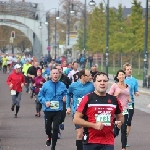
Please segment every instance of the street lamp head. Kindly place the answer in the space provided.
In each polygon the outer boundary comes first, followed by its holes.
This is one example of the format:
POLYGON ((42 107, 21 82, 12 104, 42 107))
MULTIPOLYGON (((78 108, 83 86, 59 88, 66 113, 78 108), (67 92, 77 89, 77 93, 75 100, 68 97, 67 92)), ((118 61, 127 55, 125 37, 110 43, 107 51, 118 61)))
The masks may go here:
POLYGON ((45 22, 45 25, 48 25, 48 22, 45 22))
POLYGON ((74 4, 72 2, 71 7, 70 14, 74 14, 75 13, 74 8, 74 4))
POLYGON ((58 20, 61 18, 58 16, 55 18, 58 20))
POLYGON ((39 29, 42 29, 42 26, 40 24, 39 29))
POLYGON ((74 14, 76 12, 74 10, 70 10, 70 14, 74 14))
POLYGON ((96 2, 93 0, 92 0, 89 2, 89 6, 93 6, 92 7, 96 6, 96 2))

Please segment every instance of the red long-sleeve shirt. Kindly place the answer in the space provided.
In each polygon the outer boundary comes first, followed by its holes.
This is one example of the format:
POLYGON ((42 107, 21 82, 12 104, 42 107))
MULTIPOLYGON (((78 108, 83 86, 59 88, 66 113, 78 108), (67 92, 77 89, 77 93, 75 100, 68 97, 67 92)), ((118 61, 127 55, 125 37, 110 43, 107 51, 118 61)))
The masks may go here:
POLYGON ((21 85, 22 83, 25 84, 25 79, 23 74, 21 73, 16 73, 16 71, 13 72, 13 73, 8 76, 7 81, 6 81, 8 85, 13 84, 13 88, 12 86, 11 90, 14 90, 18 92, 22 92, 22 88, 21 85))

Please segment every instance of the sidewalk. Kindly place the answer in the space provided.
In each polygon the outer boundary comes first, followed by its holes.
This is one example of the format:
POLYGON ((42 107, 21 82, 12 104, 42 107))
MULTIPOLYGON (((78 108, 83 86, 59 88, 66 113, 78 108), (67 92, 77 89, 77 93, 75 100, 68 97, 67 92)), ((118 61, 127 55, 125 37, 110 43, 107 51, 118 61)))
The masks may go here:
MULTIPOLYGON (((138 82, 139 88, 138 86, 139 91, 141 94, 145 94, 150 95, 150 89, 144 88, 143 87, 143 81, 141 80, 137 80, 138 82)), ((114 75, 113 74, 109 74, 109 80, 110 78, 109 83, 113 84, 111 83, 114 83, 114 75)))

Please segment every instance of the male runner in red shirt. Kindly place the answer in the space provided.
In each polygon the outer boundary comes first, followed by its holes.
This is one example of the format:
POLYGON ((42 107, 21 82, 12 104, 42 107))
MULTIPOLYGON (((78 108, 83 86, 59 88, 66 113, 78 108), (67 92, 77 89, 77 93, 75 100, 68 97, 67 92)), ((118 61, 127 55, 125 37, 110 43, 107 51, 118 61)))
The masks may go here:
POLYGON ((108 76, 106 73, 100 72, 95 75, 95 76, 93 80, 95 88, 94 92, 84 96, 81 102, 78 107, 74 117, 74 123, 84 127, 83 140, 83 150, 114 150, 114 131, 113 133, 114 125, 114 115, 117 115, 116 116, 117 121, 115 122, 119 128, 121 125, 124 121, 124 118, 122 114, 122 107, 120 103, 117 99, 117 98, 106 93, 106 91, 108 87, 108 76))

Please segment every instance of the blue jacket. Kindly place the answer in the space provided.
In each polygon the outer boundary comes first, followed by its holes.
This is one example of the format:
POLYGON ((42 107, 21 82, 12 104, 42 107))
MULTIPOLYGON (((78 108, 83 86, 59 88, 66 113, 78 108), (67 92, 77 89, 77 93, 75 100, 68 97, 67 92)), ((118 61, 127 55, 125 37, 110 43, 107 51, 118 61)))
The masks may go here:
POLYGON ((41 90, 40 91, 38 95, 38 99, 39 101, 42 105, 43 112, 44 111, 58 111, 63 110, 63 97, 67 95, 67 90, 65 84, 59 81, 55 83, 50 80, 46 82, 43 85, 41 90), (50 101, 53 106, 49 107, 46 107, 46 102, 49 101, 50 101))
POLYGON ((126 77, 125 81, 124 81, 128 86, 129 84, 130 90, 130 97, 132 101, 133 104, 134 102, 134 93, 138 92, 138 84, 137 80, 133 77, 132 76, 130 77, 126 77))
POLYGON ((71 96, 73 95, 72 107, 72 111, 73 115, 75 113, 79 102, 78 103, 79 98, 80 99, 80 101, 83 96, 88 94, 89 93, 93 92, 95 88, 94 87, 93 83, 91 82, 85 83, 87 84, 82 84, 79 79, 78 81, 73 83, 69 86, 66 102, 66 107, 69 108, 70 108, 71 96))
POLYGON ((43 74, 45 78, 45 75, 50 76, 50 68, 48 68, 50 67, 46 68, 43 74))

